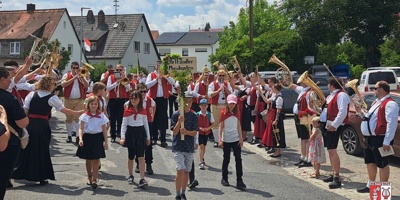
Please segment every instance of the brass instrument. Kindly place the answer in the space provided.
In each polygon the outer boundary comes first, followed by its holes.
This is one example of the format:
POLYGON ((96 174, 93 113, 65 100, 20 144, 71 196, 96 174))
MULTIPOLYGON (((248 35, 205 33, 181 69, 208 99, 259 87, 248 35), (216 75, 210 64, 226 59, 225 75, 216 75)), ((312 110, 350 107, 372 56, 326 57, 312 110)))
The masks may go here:
POLYGON ((121 84, 125 86, 126 85, 130 84, 130 80, 126 77, 124 79, 123 77, 120 81, 121 84))
POLYGON ((276 77, 284 89, 285 88, 290 88, 293 84, 293 79, 289 68, 273 54, 270 59, 269 62, 270 63, 274 63, 280 66, 280 67, 276 72, 276 77))
POLYGON ((278 125, 272 125, 273 129, 272 132, 273 130, 274 137, 276 141, 278 147, 279 146, 280 146, 279 142, 280 138, 280 134, 279 136, 280 131, 278 127, 276 126, 278 125))
POLYGON ((239 62, 237 60, 236 55, 232 57, 233 61, 233 63, 234 71, 237 72, 241 71, 241 68, 239 62))
POLYGON ((39 46, 39 43, 43 40, 31 34, 30 35, 30 36, 35 38, 33 44, 33 45, 28 56, 29 57, 32 59, 33 63, 33 65, 41 65, 45 59, 49 51, 45 43, 39 46))
POLYGON ((83 78, 86 77, 89 72, 87 68, 82 68, 80 69, 79 70, 78 75, 83 78))
POLYGON ((358 81, 358 79, 354 79, 350 81, 348 81, 345 85, 345 87, 348 87, 354 90, 355 93, 359 98, 361 102, 361 104, 360 102, 362 108, 366 110, 367 108, 368 110, 368 107, 366 103, 360 93, 357 88, 357 85, 356 85, 358 81))
POLYGON ((89 69, 93 69, 91 70, 95 69, 91 64, 84 62, 82 62, 82 67, 88 68, 89 69))
POLYGON ((312 89, 311 90, 309 93, 308 92, 310 103, 310 108, 314 110, 317 114, 320 114, 322 111, 322 107, 325 102, 325 96, 323 92, 318 86, 317 84, 313 82, 313 80, 309 78, 308 73, 308 71, 305 71, 298 79, 297 83, 303 83, 312 89))
POLYGON ((220 66, 219 61, 214 62, 213 64, 217 69, 218 70, 220 66))

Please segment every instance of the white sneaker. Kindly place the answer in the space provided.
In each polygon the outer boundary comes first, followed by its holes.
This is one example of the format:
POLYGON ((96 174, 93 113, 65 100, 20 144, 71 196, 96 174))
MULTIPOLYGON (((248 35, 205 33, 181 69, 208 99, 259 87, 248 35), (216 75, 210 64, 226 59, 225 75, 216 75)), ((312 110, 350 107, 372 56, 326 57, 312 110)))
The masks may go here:
POLYGON ((205 169, 204 164, 205 163, 201 163, 200 165, 199 163, 199 169, 204 170, 205 169))

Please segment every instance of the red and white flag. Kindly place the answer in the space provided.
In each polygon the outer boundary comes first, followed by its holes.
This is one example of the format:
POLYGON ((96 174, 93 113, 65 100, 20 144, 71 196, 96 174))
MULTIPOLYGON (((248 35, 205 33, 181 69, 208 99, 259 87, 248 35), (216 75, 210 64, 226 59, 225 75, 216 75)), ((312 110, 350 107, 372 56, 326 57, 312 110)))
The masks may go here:
POLYGON ((84 38, 84 47, 86 51, 90 52, 91 50, 91 42, 87 39, 89 38, 84 38))

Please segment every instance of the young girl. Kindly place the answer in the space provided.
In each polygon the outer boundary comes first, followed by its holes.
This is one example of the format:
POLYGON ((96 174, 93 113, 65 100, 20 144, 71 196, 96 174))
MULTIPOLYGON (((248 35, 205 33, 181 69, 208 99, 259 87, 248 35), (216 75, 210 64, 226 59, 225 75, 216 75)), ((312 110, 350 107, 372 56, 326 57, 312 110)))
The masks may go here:
POLYGON ((228 168, 230 157, 231 148, 234 153, 236 164, 236 169, 237 183, 236 187, 239 189, 245 189, 246 185, 243 183, 242 176, 243 175, 241 153, 241 148, 243 145, 243 139, 241 131, 242 131, 239 121, 239 114, 237 104, 237 98, 235 94, 230 94, 227 98, 227 106, 221 110, 220 120, 219 127, 219 138, 222 138, 219 142, 219 146, 223 148, 223 154, 222 177, 221 184, 224 186, 229 186, 228 177, 228 168))
POLYGON ((107 125, 106 125, 109 121, 107 117, 100 111, 100 105, 99 100, 97 96, 90 96, 86 105, 86 112, 80 116, 79 141, 79 145, 78 150, 76 154, 80 159, 86 159, 86 168, 88 176, 88 180, 87 184, 92 186, 93 190, 97 188, 97 183, 99 160, 101 158, 105 158, 105 152, 108 148, 107 131, 107 125))
POLYGON ((144 155, 146 147, 150 144, 150 136, 146 109, 143 108, 143 101, 141 93, 139 90, 136 90, 131 93, 128 108, 125 109, 124 112, 121 129, 121 139, 120 144, 128 148, 128 171, 129 173, 128 182, 132 184, 134 179, 133 174, 133 160, 137 157, 139 161, 139 166, 140 176, 139 187, 143 188, 147 187, 148 183, 144 180, 145 168, 144 155))
POLYGON ((320 168, 320 164, 322 164, 326 162, 324 147, 321 130, 320 129, 320 118, 315 116, 312 120, 312 124, 313 126, 309 141, 310 141, 309 150, 309 154, 308 156, 311 160, 313 164, 315 171, 312 175, 309 176, 312 178, 319 178, 320 174, 319 170, 320 168))

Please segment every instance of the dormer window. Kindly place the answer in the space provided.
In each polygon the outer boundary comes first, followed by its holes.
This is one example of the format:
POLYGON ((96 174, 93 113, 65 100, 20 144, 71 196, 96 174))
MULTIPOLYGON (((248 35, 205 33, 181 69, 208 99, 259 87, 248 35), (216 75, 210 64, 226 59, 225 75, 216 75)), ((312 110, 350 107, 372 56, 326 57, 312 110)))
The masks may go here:
POLYGON ((15 54, 13 55, 20 54, 20 42, 10 42, 10 54, 15 54))
POLYGON ((97 42, 91 41, 91 51, 96 51, 97 49, 97 42))

